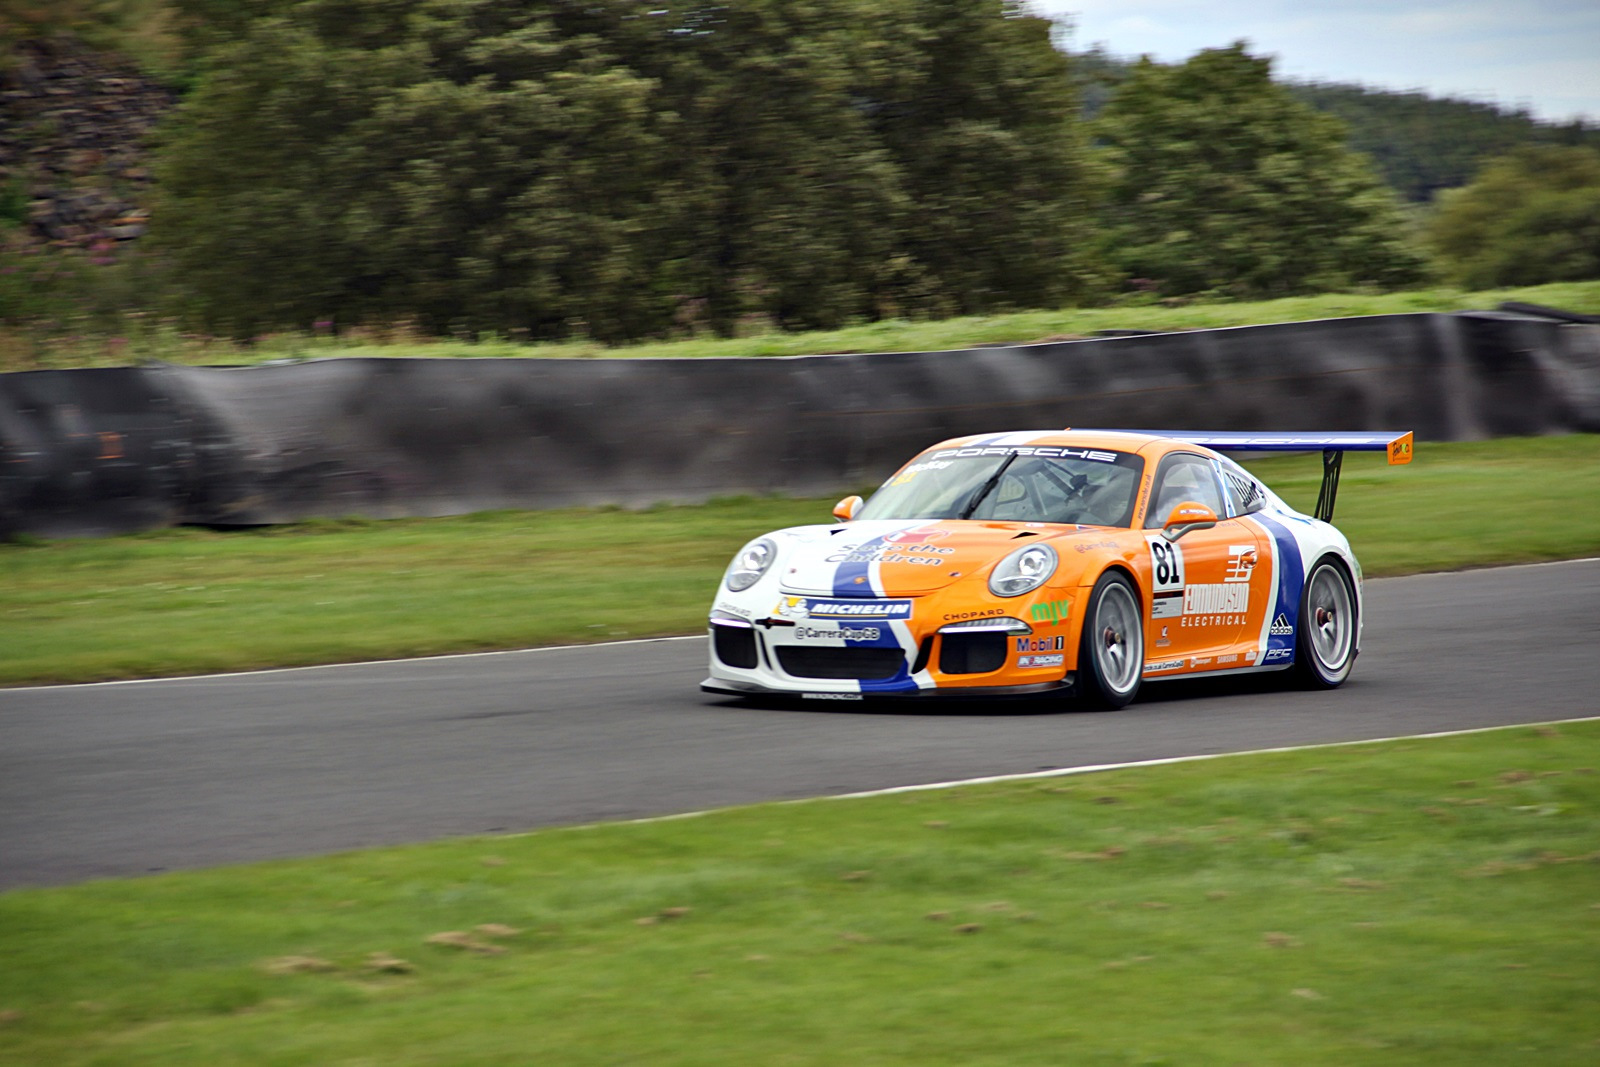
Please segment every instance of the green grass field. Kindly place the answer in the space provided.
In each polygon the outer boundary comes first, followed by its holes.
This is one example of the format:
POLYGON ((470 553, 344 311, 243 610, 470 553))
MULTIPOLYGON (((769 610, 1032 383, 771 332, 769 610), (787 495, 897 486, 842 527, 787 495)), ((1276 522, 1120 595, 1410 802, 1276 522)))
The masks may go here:
POLYGON ((0 330, 0 371, 134 364, 145 359, 190 364, 249 364, 274 360, 358 356, 409 357, 690 358, 805 355, 822 353, 943 351, 992 344, 1018 344, 1088 336, 1105 329, 1192 330, 1357 316, 1490 309, 1507 300, 1600 315, 1600 280, 1486 291, 1439 288, 1390 293, 1337 293, 1256 302, 1155 304, 1031 311, 930 321, 892 320, 821 332, 795 333, 764 332, 733 338, 698 337, 617 347, 585 341, 531 345, 494 337, 443 341, 414 334, 405 329, 356 329, 339 336, 290 333, 263 336, 247 346, 184 331, 171 323, 138 318, 114 338, 81 331, 68 336, 37 337, 24 332, 0 330))
MULTIPOLYGON (((830 520, 831 500, 768 499, 722 500, 696 507, 487 513, 457 518, 313 523, 232 531, 177 529, 108 539, 0 545, 0 684, 94 680, 572 643, 697 632, 727 559, 748 539, 775 527, 830 520)), ((1465 444, 1420 444, 1412 465, 1390 468, 1377 455, 1349 454, 1336 513, 1370 576, 1600 554, 1600 434, 1465 444)), ((1317 456, 1261 459, 1251 465, 1295 506, 1310 510, 1321 475, 1317 456)))
POLYGON ((858 799, 732 809, 691 819, 587 827, 0 894, 0 1064, 177 1065, 849 1064, 853 1065, 1594 1064, 1600 1046, 1600 721, 1339 747, 858 799))

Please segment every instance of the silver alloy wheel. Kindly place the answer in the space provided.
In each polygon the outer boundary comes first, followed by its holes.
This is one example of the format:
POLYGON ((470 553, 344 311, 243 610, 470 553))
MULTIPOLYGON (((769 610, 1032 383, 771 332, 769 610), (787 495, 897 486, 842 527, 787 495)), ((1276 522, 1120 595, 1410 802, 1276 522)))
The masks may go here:
POLYGON ((1093 622, 1092 648, 1099 674, 1107 688, 1119 694, 1129 692, 1139 681, 1142 670, 1142 640, 1141 617, 1133 595, 1125 584, 1118 582, 1106 585, 1099 600, 1093 622))
POLYGON ((1349 667, 1353 645, 1355 616, 1350 589, 1344 577, 1333 565, 1325 563, 1316 568, 1309 581, 1306 597, 1306 617, 1302 624, 1308 628, 1311 650, 1325 674, 1336 678, 1349 667))

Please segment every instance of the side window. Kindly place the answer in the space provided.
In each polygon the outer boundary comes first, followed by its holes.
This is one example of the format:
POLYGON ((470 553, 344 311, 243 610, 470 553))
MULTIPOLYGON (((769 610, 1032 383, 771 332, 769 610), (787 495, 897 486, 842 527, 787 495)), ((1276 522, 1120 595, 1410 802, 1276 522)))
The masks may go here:
POLYGON ((1173 454, 1164 460, 1158 473, 1150 507, 1147 513, 1145 527, 1151 529, 1160 529, 1175 506, 1186 501, 1194 501, 1207 505, 1220 516, 1226 515, 1216 474, 1209 460, 1195 455, 1173 454))
POLYGON ((1258 483, 1242 470, 1224 461, 1221 467, 1223 479, 1233 514, 1238 515, 1248 514, 1261 509, 1264 505, 1265 498, 1258 483))

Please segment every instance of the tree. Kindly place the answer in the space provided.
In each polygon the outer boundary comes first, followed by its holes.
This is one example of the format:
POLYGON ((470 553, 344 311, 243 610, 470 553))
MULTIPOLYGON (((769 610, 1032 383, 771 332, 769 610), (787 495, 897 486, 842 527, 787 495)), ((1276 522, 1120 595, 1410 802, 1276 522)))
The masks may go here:
POLYGON ((1372 172, 1366 160, 1344 148, 1344 125, 1295 100, 1288 90, 1271 82, 1271 60, 1249 56, 1242 42, 1225 49, 1202 51, 1180 66, 1165 66, 1143 59, 1120 86, 1095 125, 1100 147, 1114 175, 1105 254, 1131 278, 1146 280, 1165 295, 1207 294, 1240 297, 1269 297, 1366 284, 1390 287, 1415 281, 1423 264, 1402 238, 1405 228, 1395 197, 1372 172))
POLYGON ((192 10, 219 10, 204 72, 167 138, 161 177, 167 196, 155 224, 208 320, 244 332, 270 325, 413 316, 430 331, 511 331, 549 338, 580 331, 610 342, 703 327, 729 334, 749 317, 791 328, 827 327, 855 319, 1060 304, 1093 283, 1084 254, 1088 179, 1066 60, 1050 46, 1048 22, 1001 0, 751 0, 674 4, 619 0, 183 0, 192 10))
POLYGON ((648 82, 617 68, 599 41, 561 38, 548 20, 504 2, 310 0, 279 16, 250 20, 239 39, 211 53, 201 86, 183 109, 163 157, 159 237, 172 252, 211 323, 247 333, 267 325, 307 325, 318 319, 416 318, 429 330, 521 329, 540 335, 563 332, 578 318, 618 337, 660 318, 634 231, 645 224, 665 117, 650 112, 648 82))
POLYGON ((1487 163, 1470 185, 1444 193, 1428 226, 1428 238, 1448 278, 1465 287, 1480 288, 1600 278, 1600 150, 1582 147, 1532 146, 1487 163))

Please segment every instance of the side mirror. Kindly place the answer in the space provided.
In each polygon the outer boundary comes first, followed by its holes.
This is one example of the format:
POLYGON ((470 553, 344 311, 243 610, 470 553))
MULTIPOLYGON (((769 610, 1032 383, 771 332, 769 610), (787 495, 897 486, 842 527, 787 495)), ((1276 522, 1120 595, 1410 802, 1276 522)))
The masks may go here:
POLYGON ((1185 501, 1176 506, 1166 520, 1162 533, 1163 537, 1170 542, 1174 542, 1193 530, 1206 529, 1216 526, 1219 520, 1215 512, 1204 504, 1192 501, 1185 501))
POLYGON ((858 495, 850 495, 839 501, 834 507, 832 513, 839 520, 847 522, 853 519, 864 503, 863 498, 858 495))

